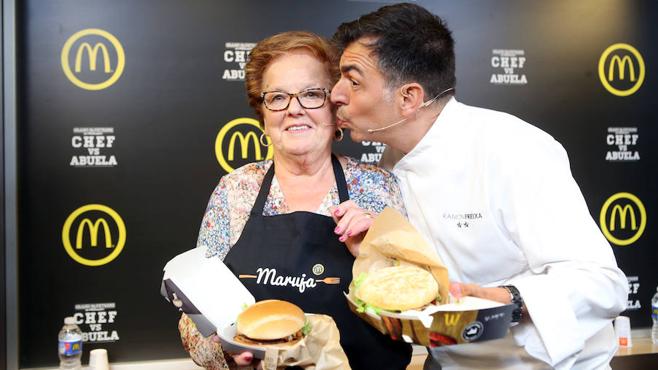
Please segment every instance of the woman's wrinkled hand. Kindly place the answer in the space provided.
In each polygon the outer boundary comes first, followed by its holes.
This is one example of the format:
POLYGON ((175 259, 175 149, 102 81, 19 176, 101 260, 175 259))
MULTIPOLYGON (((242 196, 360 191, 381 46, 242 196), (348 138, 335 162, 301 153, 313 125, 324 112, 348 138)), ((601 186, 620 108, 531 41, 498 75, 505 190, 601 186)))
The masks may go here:
POLYGON ((232 355, 232 357, 235 363, 239 366, 244 366, 251 365, 253 360, 253 354, 250 352, 243 352, 239 354, 232 355))
POLYGON ((330 208, 331 215, 337 225, 334 230, 335 234, 339 236, 339 241, 344 242, 351 254, 358 257, 360 244, 365 234, 372 224, 374 216, 372 212, 361 208, 351 199, 334 207, 330 208))
MULTIPOLYGON (((238 354, 230 354, 233 364, 229 363, 229 368, 233 369, 245 367, 249 366, 250 369, 254 367, 257 369, 262 369, 258 360, 254 361, 253 353, 246 351, 238 354)), ((215 334, 211 337, 214 342, 220 343, 219 336, 215 334)))

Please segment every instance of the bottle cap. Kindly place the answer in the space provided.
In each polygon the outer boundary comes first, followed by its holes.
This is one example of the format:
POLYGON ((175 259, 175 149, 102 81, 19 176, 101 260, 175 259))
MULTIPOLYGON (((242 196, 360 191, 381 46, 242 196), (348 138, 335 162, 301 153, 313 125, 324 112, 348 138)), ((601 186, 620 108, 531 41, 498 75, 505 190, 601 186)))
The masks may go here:
POLYGON ((76 322, 74 317, 66 317, 64 320, 64 324, 68 325, 72 325, 77 323, 76 322))

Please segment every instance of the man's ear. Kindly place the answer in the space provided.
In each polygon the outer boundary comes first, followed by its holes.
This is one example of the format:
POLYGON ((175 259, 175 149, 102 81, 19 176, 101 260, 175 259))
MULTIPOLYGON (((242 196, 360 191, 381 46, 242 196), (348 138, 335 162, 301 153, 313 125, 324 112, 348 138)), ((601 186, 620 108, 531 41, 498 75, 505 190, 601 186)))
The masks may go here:
POLYGON ((403 116, 414 114, 420 107, 423 103, 425 98, 424 90, 421 85, 415 82, 402 85, 399 90, 401 99, 400 100, 400 107, 403 116))

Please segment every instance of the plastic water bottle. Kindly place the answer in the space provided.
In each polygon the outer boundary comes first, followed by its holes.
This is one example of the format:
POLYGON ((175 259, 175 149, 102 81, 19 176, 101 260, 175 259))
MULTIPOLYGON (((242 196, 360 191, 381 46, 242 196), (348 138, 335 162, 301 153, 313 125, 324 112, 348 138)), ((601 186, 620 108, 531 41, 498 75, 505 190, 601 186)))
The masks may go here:
POLYGON ((651 340, 654 344, 658 344, 658 287, 656 287, 656 292, 651 299, 651 319, 653 320, 653 324, 651 327, 651 340))
POLYGON ((59 346, 60 369, 73 370, 77 370, 81 369, 82 343, 82 333, 79 327, 77 326, 73 317, 66 317, 64 320, 64 325, 60 331, 58 336, 59 346))

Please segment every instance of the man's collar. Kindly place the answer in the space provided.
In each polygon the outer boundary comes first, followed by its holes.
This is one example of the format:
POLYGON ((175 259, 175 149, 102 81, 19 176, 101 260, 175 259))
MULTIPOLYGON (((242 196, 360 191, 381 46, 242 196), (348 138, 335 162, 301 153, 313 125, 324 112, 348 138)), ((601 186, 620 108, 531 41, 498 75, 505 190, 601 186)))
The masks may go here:
POLYGON ((400 162, 404 162, 421 153, 433 145, 434 137, 439 135, 441 128, 453 120, 460 103, 459 103, 453 95, 439 113, 438 117, 434 121, 428 130, 410 152, 406 154, 387 146, 379 165, 390 170, 400 168, 396 165, 400 162))

